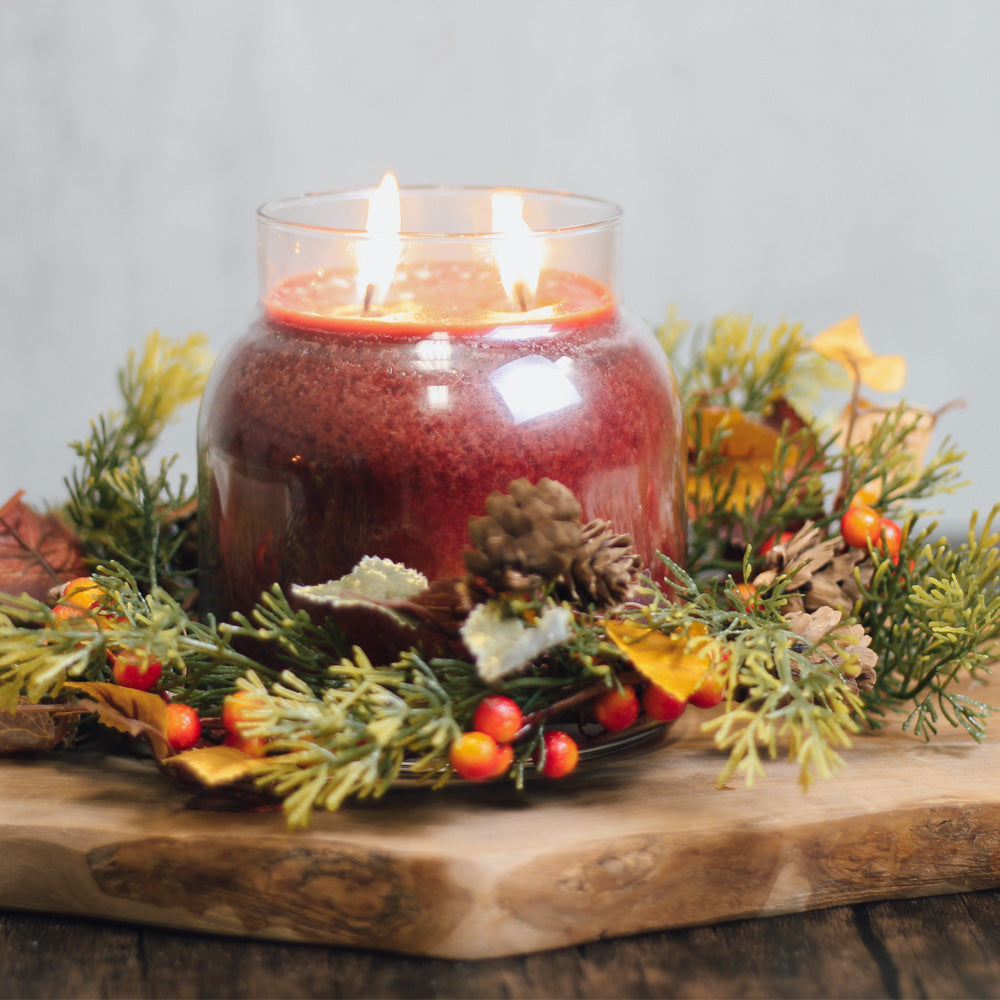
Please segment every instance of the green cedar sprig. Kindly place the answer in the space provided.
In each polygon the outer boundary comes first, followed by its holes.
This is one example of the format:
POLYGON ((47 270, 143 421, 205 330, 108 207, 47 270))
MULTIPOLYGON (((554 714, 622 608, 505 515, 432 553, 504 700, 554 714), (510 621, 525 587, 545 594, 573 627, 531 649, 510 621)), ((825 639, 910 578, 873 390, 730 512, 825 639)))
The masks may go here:
POLYGON ((180 597, 194 589, 195 560, 178 558, 187 543, 187 525, 194 513, 195 499, 184 476, 175 486, 170 479, 174 459, 163 459, 156 474, 149 471, 146 463, 165 426, 181 407, 201 397, 211 364, 205 336, 195 333, 183 341, 171 341, 154 332, 147 338, 141 356, 132 351, 117 377, 124 410, 104 415, 92 422, 89 437, 71 445, 80 462, 66 481, 68 500, 63 510, 95 565, 115 561, 127 566, 143 586, 151 590, 162 584, 180 597))
POLYGON ((744 412, 768 417, 779 400, 788 400, 803 414, 807 413, 824 388, 844 384, 843 375, 836 367, 810 349, 804 335, 802 324, 779 323, 772 327, 755 322, 749 314, 727 313, 715 318, 707 331, 693 329, 671 309, 665 323, 657 331, 657 336, 677 375, 686 409, 689 415, 700 406, 707 404, 738 408, 744 412))
POLYGON ((866 719, 877 726, 887 714, 909 712, 903 726, 928 739, 936 733, 940 718, 965 730, 977 741, 984 737, 986 721, 993 709, 968 693, 970 682, 984 681, 1000 652, 1000 533, 993 528, 1000 509, 995 506, 981 527, 973 514, 966 541, 954 549, 945 539, 934 540, 934 523, 918 532, 913 521, 899 560, 879 559, 871 581, 863 587, 857 613, 881 659, 876 687, 864 696, 866 719))
POLYGON ((391 666, 374 666, 358 648, 352 656, 328 667, 331 683, 320 695, 289 671, 270 689, 251 672, 240 686, 254 694, 263 707, 255 713, 255 722, 246 728, 248 735, 265 735, 281 753, 264 759, 256 781, 282 798, 290 827, 307 826, 314 809, 336 810, 346 798, 382 797, 406 766, 411 773, 439 780, 448 778, 447 756, 450 743, 463 731, 454 718, 452 696, 429 665, 413 651, 391 666))
POLYGON ((967 483, 961 479, 961 466, 966 454, 958 450, 950 438, 945 437, 932 456, 923 463, 915 463, 907 439, 911 429, 909 409, 904 401, 888 411, 868 439, 854 442, 844 448, 831 464, 830 473, 839 471, 841 479, 837 492, 830 503, 829 522, 839 519, 855 493, 867 484, 877 484, 878 495, 874 502, 875 506, 891 515, 909 510, 915 503, 940 495, 953 493, 967 483))
MULTIPOLYGON (((710 487, 700 493, 700 508, 690 525, 688 572, 705 587, 729 574, 740 576, 739 564, 748 551, 753 564, 742 569, 744 578, 751 578, 763 542, 806 519, 833 534, 852 496, 863 487, 877 486, 876 507, 908 527, 898 563, 871 553, 877 568, 869 584, 857 578, 862 595, 852 612, 869 634, 880 661, 875 689, 862 695, 864 722, 877 726, 888 713, 908 713, 904 726, 929 739, 942 718, 980 739, 992 709, 961 689, 988 672, 987 665, 1000 651, 1000 604, 997 600, 998 536, 991 531, 995 510, 980 532, 973 514, 967 541, 956 549, 945 539, 933 540, 938 525, 925 525, 918 504, 960 488, 962 454, 947 437, 923 463, 914 462, 910 440, 914 414, 904 401, 892 406, 869 434, 843 448, 840 438, 809 418, 803 431, 782 430, 761 501, 742 505, 732 491, 733 475, 727 477, 721 434, 693 449, 688 473, 710 487), (806 435, 815 441, 805 464, 792 461, 806 435)), ((687 403, 692 426, 697 427, 698 410, 706 401, 741 407, 764 415, 777 398, 803 398, 799 382, 820 384, 823 375, 809 374, 809 345, 780 325, 768 336, 741 317, 714 323, 707 337, 695 342, 680 381, 689 388, 687 403)), ((677 364, 678 348, 689 332, 673 315, 659 337, 677 364)), ((858 385, 853 386, 851 405, 858 406, 858 385)))
POLYGON ((678 597, 677 601, 658 600, 648 609, 639 612, 640 617, 666 633, 686 632, 696 621, 723 643, 728 659, 723 674, 727 690, 726 711, 705 724, 717 747, 730 753, 718 780, 720 787, 736 774, 742 774, 749 786, 764 773, 762 754, 774 759, 785 746, 788 758, 798 765, 800 783, 806 788, 815 776, 828 777, 844 765, 837 749, 850 746, 851 736, 860 730, 862 703, 847 679, 852 672, 833 636, 828 635, 811 644, 790 629, 783 615, 787 577, 780 577, 766 593, 757 593, 750 605, 739 594, 731 577, 721 586, 702 586, 678 565, 665 558, 669 582, 678 597))
MULTIPOLYGON (((823 475, 836 466, 835 440, 831 435, 818 438, 807 428, 793 430, 786 424, 778 436, 773 465, 762 472, 764 489, 762 497, 752 501, 736 494, 737 472, 723 454, 725 433, 718 427, 703 447, 696 449, 690 459, 688 476, 707 487, 689 523, 687 561, 690 571, 700 579, 739 573, 742 568, 743 552, 747 544, 756 551, 769 539, 788 527, 809 520, 816 522, 825 517, 823 475)), ((690 418, 692 440, 701 440, 701 416, 696 410, 690 418)))

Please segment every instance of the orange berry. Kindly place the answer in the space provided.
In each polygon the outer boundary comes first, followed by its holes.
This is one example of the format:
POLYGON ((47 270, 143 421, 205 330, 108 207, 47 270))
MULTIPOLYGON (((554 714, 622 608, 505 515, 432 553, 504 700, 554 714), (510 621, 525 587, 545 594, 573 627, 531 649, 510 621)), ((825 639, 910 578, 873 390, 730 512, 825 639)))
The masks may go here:
POLYGON ((498 757, 496 767, 490 777, 499 777, 506 773, 513 761, 513 746, 507 743, 498 746, 498 757))
POLYGON ((747 582, 742 582, 736 585, 735 590, 738 597, 743 606, 749 610, 755 609, 759 607, 759 602, 754 598, 757 592, 757 588, 753 583, 747 582))
POLYGON ((449 753, 449 759, 452 767, 460 776, 471 781, 483 781, 495 776, 500 760, 500 749, 491 735, 476 731, 470 731, 462 734, 452 742, 449 753))
POLYGON ((253 720, 254 716, 265 703, 263 699, 246 690, 239 690, 227 696, 224 700, 221 716, 223 724, 230 733, 241 735, 241 731, 249 721, 253 720))
POLYGON ((53 614, 58 618, 64 621, 73 621, 82 620, 79 624, 84 624, 88 622, 96 627, 96 623, 86 615, 86 610, 76 605, 59 602, 52 608, 53 614))
POLYGON ((870 545, 876 545, 880 537, 881 516, 873 508, 865 506, 851 506, 844 514, 841 519, 841 533, 844 540, 850 547, 865 549, 870 545))
POLYGON ((223 741, 223 745, 237 749, 251 757, 258 758, 265 756, 267 749, 267 741, 261 737, 241 737, 238 733, 229 732, 223 741))
POLYGON ((860 487, 850 500, 849 506, 861 506, 874 507, 881 497, 882 491, 880 484, 876 481, 872 481, 860 487))
POLYGON ((55 616, 65 621, 73 621, 77 624, 86 627, 95 625, 103 629, 110 627, 111 616, 101 611, 108 593, 90 577, 77 577, 64 585, 58 602, 52 609, 55 616), (97 613, 96 621, 87 612, 97 613))
POLYGON ((71 580, 63 586, 59 603, 87 610, 94 609, 100 607, 106 595, 106 591, 98 585, 96 581, 89 577, 79 577, 71 580))

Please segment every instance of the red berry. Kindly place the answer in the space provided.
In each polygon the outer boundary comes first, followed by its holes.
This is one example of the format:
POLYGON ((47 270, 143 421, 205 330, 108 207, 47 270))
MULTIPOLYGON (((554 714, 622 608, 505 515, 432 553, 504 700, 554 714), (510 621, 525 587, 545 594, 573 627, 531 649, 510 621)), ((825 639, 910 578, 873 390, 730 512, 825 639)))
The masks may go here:
POLYGON ((871 545, 876 545, 880 537, 881 516, 872 507, 860 506, 851 506, 844 514, 841 520, 841 533, 844 540, 849 546, 864 549, 871 545))
POLYGON ((659 686, 649 683, 644 689, 642 702, 645 713, 651 718, 664 722, 677 720, 687 707, 687 702, 676 697, 659 686))
POLYGON ((449 754, 451 766, 460 776, 471 781, 483 781, 495 776, 500 762, 500 749, 491 735, 477 731, 470 731, 464 733, 452 742, 449 754))
POLYGON ((546 731, 543 738, 544 750, 543 754, 536 754, 536 764, 544 775, 553 778, 563 777, 573 771, 578 763, 579 753, 578 747, 574 740, 566 733, 556 730, 546 731))
POLYGON ((689 698, 689 703, 700 708, 713 708, 723 700, 723 687, 722 682, 715 674, 710 672, 701 681, 689 698))
POLYGON ((777 539, 775 535, 769 536, 760 547, 759 552, 760 555, 765 555, 777 544, 785 545, 794 537, 794 533, 790 531, 783 531, 777 539))
POLYGON ((178 702, 173 702, 167 705, 167 723, 166 736, 171 749, 175 752, 179 752, 189 749, 195 745, 200 737, 201 731, 201 721, 196 711, 191 706, 178 702))
POLYGON ((634 723, 639 713, 639 703, 634 687, 625 684, 621 689, 611 689, 595 699, 593 710, 595 720, 603 727, 613 732, 619 732, 626 729, 634 723))
POLYGON ((123 650, 117 653, 109 652, 108 657, 112 667, 113 680, 121 686, 143 691, 149 691, 157 684, 162 672, 162 665, 158 660, 145 658, 139 650, 123 650))
POLYGON ((882 517, 879 522, 880 534, 876 542, 876 548, 885 553, 894 563, 898 563, 903 534, 901 528, 895 521, 882 517))
POLYGON ((514 700, 504 695, 488 695, 479 702, 473 717, 473 725, 475 730, 488 734, 499 744, 510 743, 515 737, 523 723, 522 711, 514 700))

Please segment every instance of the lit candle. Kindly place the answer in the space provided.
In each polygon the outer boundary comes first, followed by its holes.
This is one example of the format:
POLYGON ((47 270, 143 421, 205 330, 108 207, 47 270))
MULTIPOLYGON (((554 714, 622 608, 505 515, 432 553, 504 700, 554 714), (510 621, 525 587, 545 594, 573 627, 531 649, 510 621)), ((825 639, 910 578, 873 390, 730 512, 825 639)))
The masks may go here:
POLYGON ((396 559, 434 578, 461 573, 468 518, 482 513, 487 494, 517 478, 560 480, 578 495, 587 518, 600 517, 633 534, 638 549, 655 572, 657 551, 683 557, 685 445, 678 396, 666 360, 648 330, 623 313, 613 293, 618 214, 613 205, 572 196, 525 191, 433 188, 402 191, 389 178, 363 203, 356 192, 297 199, 261 209, 262 317, 220 360, 202 407, 199 435, 204 593, 208 608, 222 614, 250 607, 270 582, 311 584, 344 575, 366 554, 396 559))

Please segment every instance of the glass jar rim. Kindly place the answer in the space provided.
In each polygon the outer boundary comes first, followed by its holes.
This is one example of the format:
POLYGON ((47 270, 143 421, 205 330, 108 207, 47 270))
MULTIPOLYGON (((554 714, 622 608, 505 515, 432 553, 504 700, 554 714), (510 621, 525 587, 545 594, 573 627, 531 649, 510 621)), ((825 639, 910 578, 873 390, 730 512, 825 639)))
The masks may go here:
MULTIPOLYGON (((532 236, 549 238, 594 233, 617 226, 622 221, 623 211, 618 204, 606 199, 559 190, 477 185, 462 186, 444 185, 406 185, 399 188, 401 197, 421 195, 458 198, 479 196, 485 198, 494 193, 511 193, 536 201, 573 203, 579 208, 585 207, 594 210, 594 219, 565 225, 532 228, 532 236)), ((282 212, 294 206, 301 206, 311 203, 338 203, 367 202, 377 190, 376 186, 307 193, 268 201, 258 207, 256 214, 259 223, 289 232, 308 232, 353 238, 366 237, 365 229, 340 227, 300 221, 282 216, 282 212)), ((401 240, 427 241, 464 239, 473 240, 492 240, 504 234, 493 231, 416 231, 403 229, 397 237, 401 240)))

